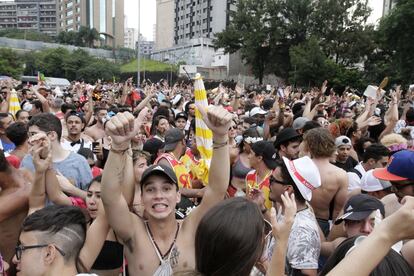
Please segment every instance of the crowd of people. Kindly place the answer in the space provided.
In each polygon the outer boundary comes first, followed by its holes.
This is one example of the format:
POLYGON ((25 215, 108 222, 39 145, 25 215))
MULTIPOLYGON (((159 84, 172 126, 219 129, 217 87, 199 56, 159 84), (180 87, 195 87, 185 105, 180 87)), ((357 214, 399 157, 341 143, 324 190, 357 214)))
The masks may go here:
POLYGON ((164 79, 155 84, 147 80, 137 88, 129 78, 125 83, 109 83, 98 81, 93 85, 79 81, 64 89, 51 89, 41 84, 34 86, 14 80, 1 81, 0 128, 0 275, 158 275, 414 275, 414 91, 405 91, 399 86, 385 94, 379 87, 373 96, 358 95, 346 88, 344 92, 330 89, 326 80, 320 88, 301 89, 286 87, 256 86, 246 90, 241 82, 232 87, 219 86, 206 92, 208 107, 197 104, 192 81, 178 82, 171 88, 164 79), (211 160, 203 153, 199 119, 211 130, 211 160), (18 111, 12 108, 18 98, 18 111))

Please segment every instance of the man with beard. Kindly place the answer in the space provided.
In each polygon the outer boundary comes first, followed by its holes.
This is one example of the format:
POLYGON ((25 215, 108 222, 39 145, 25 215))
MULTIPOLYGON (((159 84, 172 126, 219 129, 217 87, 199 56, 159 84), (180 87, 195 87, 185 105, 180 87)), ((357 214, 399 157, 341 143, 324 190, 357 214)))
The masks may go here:
POLYGON ((277 151, 279 158, 285 157, 291 160, 295 159, 299 157, 300 147, 299 149, 300 142, 301 144, 302 137, 295 129, 291 128, 286 128, 279 132, 274 143, 274 145, 277 151))

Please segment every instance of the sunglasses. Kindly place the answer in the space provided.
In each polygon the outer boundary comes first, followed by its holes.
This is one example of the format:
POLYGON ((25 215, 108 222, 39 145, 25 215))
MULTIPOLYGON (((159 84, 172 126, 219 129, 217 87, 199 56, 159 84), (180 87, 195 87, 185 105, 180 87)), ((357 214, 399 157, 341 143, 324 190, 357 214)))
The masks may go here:
POLYGON ((233 125, 234 126, 230 126, 229 130, 236 130, 237 128, 237 126, 233 125))
MULTIPOLYGON (((52 244, 42 244, 38 245, 24 246, 20 244, 18 244, 15 248, 15 253, 17 260, 21 261, 21 257, 23 252, 24 251, 29 249, 42 248, 46 247, 52 244)), ((55 245, 53 245, 59 253, 63 256, 65 256, 65 253, 55 245)))
POLYGON ((286 183, 286 182, 278 180, 276 178, 275 179, 273 175, 270 175, 269 180, 270 184, 273 183, 275 183, 283 185, 290 185, 286 183))

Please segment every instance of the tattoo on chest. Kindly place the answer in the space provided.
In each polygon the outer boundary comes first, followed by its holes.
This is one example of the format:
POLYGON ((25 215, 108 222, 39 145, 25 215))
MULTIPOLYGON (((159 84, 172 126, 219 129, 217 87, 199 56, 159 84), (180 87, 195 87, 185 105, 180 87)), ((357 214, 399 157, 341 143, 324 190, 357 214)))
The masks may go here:
POLYGON ((180 254, 177 248, 178 247, 174 247, 172 250, 170 258, 170 263, 172 268, 175 268, 178 264, 179 258, 179 254, 180 254))

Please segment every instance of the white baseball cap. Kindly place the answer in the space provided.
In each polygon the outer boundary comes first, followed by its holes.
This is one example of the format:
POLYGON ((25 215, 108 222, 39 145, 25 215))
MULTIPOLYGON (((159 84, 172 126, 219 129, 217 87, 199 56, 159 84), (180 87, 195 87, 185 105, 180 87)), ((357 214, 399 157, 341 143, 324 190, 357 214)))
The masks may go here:
POLYGON ((369 170, 361 179, 361 190, 367 192, 374 192, 383 190, 388 188, 392 186, 390 182, 385 180, 381 180, 377 178, 373 175, 373 170, 369 170))
POLYGON ((258 114, 263 115, 267 114, 267 112, 261 108, 259 107, 255 107, 251 109, 249 113, 249 116, 252 117, 258 114))
POLYGON ((301 194, 306 201, 310 201, 312 197, 312 191, 317 188, 321 186, 321 179, 320 175, 319 170, 313 161, 307 156, 293 160, 290 160, 284 157, 283 156, 283 160, 287 168, 290 175, 295 183, 301 194))

